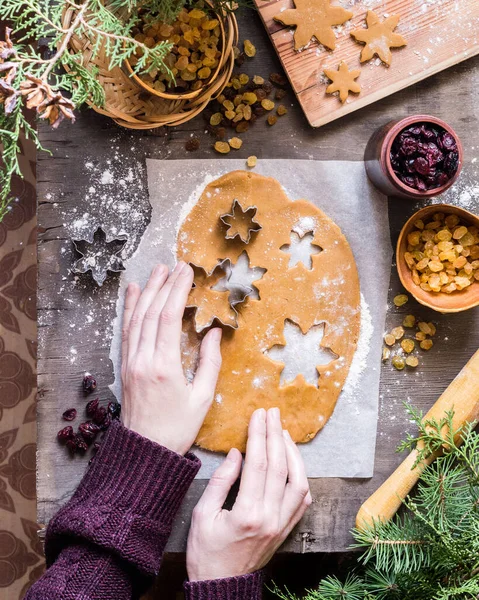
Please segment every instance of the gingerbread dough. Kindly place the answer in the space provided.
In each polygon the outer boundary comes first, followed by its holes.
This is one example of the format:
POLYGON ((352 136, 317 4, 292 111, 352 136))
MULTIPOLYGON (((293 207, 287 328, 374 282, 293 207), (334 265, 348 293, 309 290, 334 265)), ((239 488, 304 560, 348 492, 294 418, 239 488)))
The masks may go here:
POLYGON ((330 49, 334 49, 336 45, 336 39, 332 26, 337 25, 341 25, 353 17, 353 13, 338 6, 334 7, 330 6, 330 0, 295 0, 296 9, 289 9, 282 12, 275 16, 274 19, 286 25, 296 25, 296 30, 294 35, 295 49, 299 50, 308 44, 313 36, 322 44, 330 49))
MULTIPOLYGON (((196 443, 205 449, 226 452, 233 447, 245 450, 248 421, 257 407, 280 407, 283 423, 296 442, 306 442, 312 439, 330 418, 347 375, 356 348, 360 325, 360 300, 358 275, 352 251, 340 228, 319 209, 306 200, 290 201, 278 181, 251 172, 237 171, 228 174, 209 184, 181 226, 177 236, 178 258, 201 266, 209 273, 226 257, 235 265, 238 257, 246 250, 251 264, 266 269, 262 277, 253 283, 259 292, 259 300, 248 297, 235 307, 238 312, 238 329, 225 327, 222 343, 223 362, 214 400, 196 443), (288 343, 284 335, 285 321, 291 321, 299 326, 304 334, 317 325, 325 323, 321 347, 328 348, 338 357, 318 368, 318 386, 306 382, 301 373, 291 382, 281 383, 280 378, 284 365, 267 357, 266 352, 276 346, 284 346, 288 343), (235 198, 245 210, 253 206, 258 207, 255 219, 262 227, 247 245, 238 238, 227 240, 220 217, 229 212, 235 198), (301 261, 289 268, 290 255, 280 249, 290 243, 292 230, 302 237, 311 231, 313 244, 323 250, 311 256, 312 268, 308 269, 301 261)), ((194 314, 185 314, 182 348, 184 370, 190 378, 197 366, 200 337, 195 330, 194 314)))
POLYGON ((360 57, 361 63, 370 60, 376 53, 381 60, 389 66, 391 64, 392 56, 390 48, 397 48, 407 45, 406 39, 400 35, 393 32, 400 20, 400 15, 394 15, 387 17, 382 23, 376 14, 372 11, 368 11, 366 18, 367 29, 358 29, 351 32, 351 35, 359 42, 365 44, 360 57))
POLYGON ((349 71, 347 64, 342 60, 337 71, 327 69, 323 70, 325 74, 332 82, 326 90, 326 94, 332 94, 339 91, 339 97, 341 102, 344 103, 347 99, 350 91, 359 95, 361 89, 360 85, 355 81, 359 76, 361 72, 360 70, 355 70, 349 71))

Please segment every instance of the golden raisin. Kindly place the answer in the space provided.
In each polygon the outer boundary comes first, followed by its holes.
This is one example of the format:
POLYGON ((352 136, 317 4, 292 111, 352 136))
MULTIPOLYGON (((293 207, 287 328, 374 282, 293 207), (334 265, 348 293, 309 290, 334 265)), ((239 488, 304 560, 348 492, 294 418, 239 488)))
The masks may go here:
POLYGON ((210 119, 210 124, 213 126, 219 125, 223 118, 223 115, 219 112, 214 114, 213 114, 210 119))
POLYGON ((256 166, 257 162, 257 157, 253 155, 247 158, 247 166, 251 168, 253 168, 256 166))
POLYGON ((407 303, 409 299, 407 295, 405 294, 400 294, 396 296, 395 297, 393 301, 395 305, 395 306, 400 307, 407 303))
POLYGON ((248 39, 244 41, 244 51, 247 57, 251 58, 255 56, 256 54, 256 50, 255 46, 251 43, 252 42, 248 39))
POLYGON ((389 348, 385 347, 383 347, 382 354, 382 361, 386 361, 389 359, 391 352, 391 351, 389 348))
POLYGON ((431 349, 433 345, 433 341, 429 339, 426 339, 420 342, 420 348, 426 351, 430 350, 431 349))
POLYGON ((404 330, 402 326, 400 326, 392 329, 391 333, 394 337, 397 340, 401 339, 404 335, 404 330))
POLYGON ((275 125, 277 121, 277 117, 274 115, 270 115, 267 117, 267 121, 270 126, 271 126, 275 125))
POLYGON ((406 358, 406 365, 410 367, 415 368, 418 366, 419 362, 418 358, 414 356, 409 356, 407 357, 406 358))
POLYGON ((415 343, 414 340, 408 338, 401 341, 401 346, 404 351, 405 352, 409 354, 413 351, 415 347, 415 343))
POLYGON ((403 326, 407 328, 412 328, 415 326, 416 320, 415 316, 413 315, 406 315, 406 316, 403 321, 403 326))
POLYGON ((266 98, 267 99, 265 99, 261 101, 261 105, 264 109, 269 111, 273 109, 275 106, 274 102, 266 98))
POLYGON ((232 148, 236 149, 240 149, 243 143, 241 139, 237 137, 234 137, 229 140, 229 144, 232 148))
POLYGON ((214 148, 217 152, 224 154, 230 152, 230 147, 228 143, 226 142, 219 141, 215 143, 214 148))
POLYGON ((287 108, 283 105, 279 105, 277 109, 277 113, 279 116, 283 116, 283 115, 287 114, 287 108))
POLYGON ((403 358, 399 356, 395 355, 392 360, 392 365, 398 370, 403 370, 405 367, 405 362, 403 358))
POLYGON ((389 333, 384 336, 384 341, 388 346, 392 346, 395 344, 396 340, 396 339, 394 335, 390 333, 389 333))

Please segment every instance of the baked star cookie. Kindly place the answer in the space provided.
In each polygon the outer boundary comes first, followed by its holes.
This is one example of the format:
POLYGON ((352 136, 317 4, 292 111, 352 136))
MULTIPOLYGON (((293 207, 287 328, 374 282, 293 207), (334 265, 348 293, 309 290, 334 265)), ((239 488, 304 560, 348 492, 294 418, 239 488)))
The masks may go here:
POLYGON ((347 64, 343 61, 342 61, 339 66, 338 70, 325 69, 324 73, 332 82, 326 90, 326 94, 332 94, 339 91, 339 98, 342 103, 346 101, 350 92, 358 94, 360 93, 361 89, 360 85, 355 81, 359 76, 361 72, 360 69, 349 71, 347 64))
POLYGON ((389 66, 391 64, 392 54, 390 48, 398 48, 407 45, 406 39, 400 35, 393 32, 400 20, 400 15, 393 15, 386 18, 381 22, 378 16, 372 11, 368 11, 366 18, 367 29, 362 28, 352 31, 351 34, 358 42, 366 44, 362 51, 360 60, 363 62, 370 60, 374 55, 378 55, 381 60, 389 66))
POLYGON ((286 25, 296 25, 296 30, 294 35, 295 49, 298 50, 307 45, 314 36, 321 44, 332 50, 336 48, 336 40, 332 26, 337 25, 341 25, 353 17, 353 13, 338 6, 331 7, 330 0, 295 0, 296 9, 289 9, 282 12, 275 16, 274 19, 286 25))

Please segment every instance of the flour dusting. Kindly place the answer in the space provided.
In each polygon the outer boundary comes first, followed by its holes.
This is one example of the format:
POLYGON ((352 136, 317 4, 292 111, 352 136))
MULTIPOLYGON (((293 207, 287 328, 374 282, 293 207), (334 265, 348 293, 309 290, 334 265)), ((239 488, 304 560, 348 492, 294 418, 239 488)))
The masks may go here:
POLYGON ((361 379, 361 375, 368 366, 368 357, 371 346, 371 340, 374 330, 372 319, 368 304, 361 292, 361 312, 360 333, 357 348, 342 392, 342 396, 350 397, 355 391, 361 379))

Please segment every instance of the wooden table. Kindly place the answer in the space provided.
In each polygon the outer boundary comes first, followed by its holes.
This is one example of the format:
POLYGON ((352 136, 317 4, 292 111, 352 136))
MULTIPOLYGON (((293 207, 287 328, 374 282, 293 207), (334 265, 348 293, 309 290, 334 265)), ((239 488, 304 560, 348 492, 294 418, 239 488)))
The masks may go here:
MULTIPOLYGON (((95 210, 91 200, 89 168, 107 169, 108 163, 134 166, 139 178, 125 186, 118 185, 118 192, 144 216, 142 226, 131 232, 128 252, 133 253, 149 215, 144 160, 148 157, 159 159, 216 158, 211 137, 204 132, 204 122, 201 116, 181 127, 142 133, 129 133, 92 111, 84 111, 73 126, 63 125, 56 131, 41 127, 41 141, 52 153, 38 155, 39 249, 38 316, 39 320, 38 401, 38 521, 45 524, 74 491, 87 465, 87 459, 72 459, 56 444, 56 433, 63 425, 60 413, 72 406, 82 407, 84 401, 80 386, 84 370, 94 371, 98 379, 100 400, 112 399, 108 387, 114 377, 108 355, 119 277, 110 277, 101 290, 82 276, 76 284, 70 270, 74 257, 69 230, 64 226, 95 210), (183 145, 193 132, 201 137, 201 149, 194 154, 186 153, 183 145), (90 323, 92 306, 101 314, 90 323)), ((397 445, 411 427, 402 405, 407 400, 425 410, 431 405, 476 350, 479 337, 479 313, 477 309, 462 314, 442 316, 418 306, 411 300, 402 310, 389 307, 386 328, 401 324, 401 314, 412 313, 437 323, 438 333, 434 348, 423 356, 423 365, 416 373, 395 371, 389 364, 382 368, 375 476, 368 480, 324 479, 310 480, 315 503, 284 546, 284 550, 296 552, 344 551, 352 540, 350 533, 358 507, 384 480, 402 459, 394 452, 397 445)), ((288 98, 289 113, 272 128, 259 121, 244 137, 243 149, 234 153, 235 159, 255 154, 260 158, 272 158, 361 161, 367 140, 375 129, 390 119, 416 113, 431 113, 443 118, 457 130, 465 147, 466 164, 459 186, 466 187, 476 176, 475 152, 479 153, 477 94, 479 87, 479 56, 354 114, 316 130, 309 127, 291 92, 288 98)), ((244 71, 265 76, 280 69, 272 46, 258 16, 251 13, 238 17, 242 39, 249 38, 257 45, 257 58, 242 67, 244 71)), ((179 514, 169 546, 171 552, 183 552, 191 511, 205 487, 205 481, 194 481, 179 514)), ((390 199, 389 206, 392 239, 394 243, 402 224, 416 208, 413 203, 390 199)), ((121 215, 102 207, 106 228, 117 227, 123 222, 121 215)), ((393 266, 389 300, 401 289, 393 266)), ((376 257, 371 247, 371 261, 376 257)))

